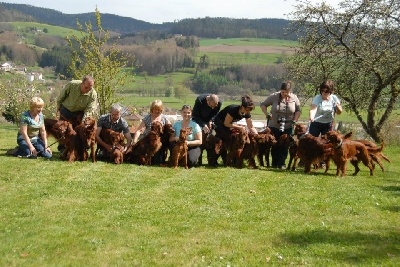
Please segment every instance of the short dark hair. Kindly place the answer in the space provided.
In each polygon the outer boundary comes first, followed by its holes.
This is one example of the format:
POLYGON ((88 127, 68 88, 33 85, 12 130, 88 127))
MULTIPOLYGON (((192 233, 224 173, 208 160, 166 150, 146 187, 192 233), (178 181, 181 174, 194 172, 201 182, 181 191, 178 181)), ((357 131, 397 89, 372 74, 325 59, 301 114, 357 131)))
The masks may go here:
POLYGON ((331 95, 334 91, 334 85, 333 81, 329 80, 324 80, 320 85, 319 89, 320 93, 321 94, 325 89, 329 89, 328 90, 331 95))
POLYGON ((247 95, 243 95, 241 100, 242 102, 241 106, 242 105, 245 108, 249 108, 254 109, 254 104, 253 100, 250 97, 250 96, 246 94, 247 95))
POLYGON ((292 89, 292 81, 289 80, 284 82, 281 84, 281 86, 280 90, 286 90, 291 91, 292 89))

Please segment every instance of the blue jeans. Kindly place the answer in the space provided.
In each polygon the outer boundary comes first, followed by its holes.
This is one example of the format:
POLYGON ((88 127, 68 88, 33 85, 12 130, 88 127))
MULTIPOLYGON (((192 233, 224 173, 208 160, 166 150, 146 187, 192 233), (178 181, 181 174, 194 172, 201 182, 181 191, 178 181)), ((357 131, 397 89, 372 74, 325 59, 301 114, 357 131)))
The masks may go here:
MULTIPOLYGON (((52 156, 46 149, 43 142, 40 138, 33 138, 35 139, 31 139, 31 142, 34 147, 38 153, 38 156, 41 156, 45 158, 50 159, 52 156)), ((28 145, 24 139, 19 138, 17 139, 18 149, 17 156, 19 156, 26 157, 31 155, 31 152, 28 145)))

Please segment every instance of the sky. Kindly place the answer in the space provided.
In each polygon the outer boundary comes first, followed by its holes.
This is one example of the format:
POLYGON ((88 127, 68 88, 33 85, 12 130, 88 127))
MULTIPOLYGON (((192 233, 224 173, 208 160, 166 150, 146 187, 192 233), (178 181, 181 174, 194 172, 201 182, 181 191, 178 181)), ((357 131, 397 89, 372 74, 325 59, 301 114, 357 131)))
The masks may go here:
MULTIPOLYGON (((295 0, 194 0, 102 0, 66 0, 62 1, 58 0, 9 0, 11 1, 0 0, 0 2, 20 4, 26 4, 38 7, 53 9, 66 14, 74 14, 94 12, 97 5, 101 15, 106 13, 128 17, 147 22, 154 23, 172 22, 183 19, 189 18, 219 17, 257 19, 262 18, 278 18, 289 19, 288 14, 294 10, 295 0)), ((340 0, 326 0, 332 5, 340 0)), ((319 3, 323 0, 312 0, 310 1, 319 3)))

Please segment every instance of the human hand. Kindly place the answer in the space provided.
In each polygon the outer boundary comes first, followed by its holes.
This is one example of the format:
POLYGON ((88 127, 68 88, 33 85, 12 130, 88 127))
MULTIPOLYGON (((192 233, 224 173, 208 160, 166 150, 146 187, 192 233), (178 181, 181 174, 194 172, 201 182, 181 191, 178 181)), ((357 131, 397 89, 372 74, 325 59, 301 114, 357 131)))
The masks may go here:
POLYGON ((209 127, 207 125, 203 125, 205 126, 201 129, 203 130, 205 134, 208 134, 210 131, 209 127))
POLYGON ((33 147, 30 148, 31 156, 35 156, 36 157, 38 153, 37 152, 35 148, 33 147))
POLYGON ((272 114, 271 113, 267 113, 266 118, 268 119, 266 120, 271 120, 272 118, 272 114))

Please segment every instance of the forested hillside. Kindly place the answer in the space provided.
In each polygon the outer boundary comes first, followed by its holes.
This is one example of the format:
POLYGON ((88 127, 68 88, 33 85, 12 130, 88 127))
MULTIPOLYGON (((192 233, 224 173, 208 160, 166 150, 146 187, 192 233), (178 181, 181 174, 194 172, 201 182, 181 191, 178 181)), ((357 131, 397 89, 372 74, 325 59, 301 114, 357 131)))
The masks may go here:
MULTIPOLYGON (((193 35, 205 38, 234 38, 238 37, 255 38, 270 38, 296 40, 296 35, 285 35, 285 28, 289 25, 290 21, 281 19, 247 19, 213 18, 209 17, 194 19, 186 19, 174 22, 159 24, 154 24, 131 18, 111 14, 107 14, 107 10, 100 10, 102 23, 104 29, 122 34, 129 34, 152 30, 156 30, 168 34, 182 34, 188 36, 193 35)), ((35 21, 46 24, 71 28, 76 29, 76 21, 85 22, 91 21, 92 25, 96 25, 95 20, 95 13, 73 14, 65 14, 60 11, 45 8, 22 4, 13 4, 0 2, 0 22, 23 21, 35 21)))

